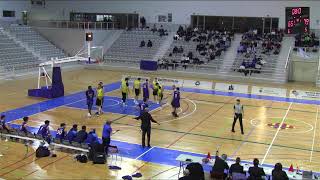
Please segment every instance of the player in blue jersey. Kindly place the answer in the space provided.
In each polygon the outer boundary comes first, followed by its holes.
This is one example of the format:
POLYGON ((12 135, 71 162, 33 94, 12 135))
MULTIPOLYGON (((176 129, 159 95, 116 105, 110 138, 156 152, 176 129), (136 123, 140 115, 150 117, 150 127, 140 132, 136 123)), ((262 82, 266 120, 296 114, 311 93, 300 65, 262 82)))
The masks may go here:
POLYGON ((142 103, 139 103, 138 107, 140 112, 140 115, 145 111, 148 109, 149 105, 147 104, 147 100, 148 99, 144 98, 142 103))
POLYGON ((65 139, 66 134, 65 127, 66 129, 66 124, 65 123, 61 123, 59 128, 57 130, 55 138, 58 139, 60 139, 61 142, 64 138, 65 139))
POLYGON ((49 120, 45 120, 45 123, 42 125, 40 127, 37 133, 37 134, 42 136, 42 138, 48 142, 50 145, 51 140, 51 136, 49 128, 50 121, 49 120))
POLYGON ((91 113, 93 105, 94 99, 95 94, 91 86, 88 86, 88 90, 86 91, 86 95, 88 110, 88 117, 91 117, 92 113, 91 113))
POLYGON ((144 84, 143 82, 142 88, 143 86, 143 99, 146 99, 146 103, 149 99, 149 82, 147 78, 144 84))
POLYGON ((180 109, 180 94, 179 87, 176 87, 173 93, 173 96, 172 100, 171 105, 173 109, 172 115, 175 117, 178 117, 178 115, 176 111, 179 107, 180 109))

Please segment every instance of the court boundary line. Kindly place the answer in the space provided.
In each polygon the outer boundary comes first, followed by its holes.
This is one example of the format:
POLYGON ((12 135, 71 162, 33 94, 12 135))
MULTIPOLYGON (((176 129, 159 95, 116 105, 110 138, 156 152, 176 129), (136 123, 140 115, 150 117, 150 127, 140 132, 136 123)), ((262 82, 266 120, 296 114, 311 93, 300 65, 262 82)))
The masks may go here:
POLYGON ((316 118, 315 127, 314 125, 314 130, 313 139, 312 146, 310 154, 310 162, 312 162, 312 158, 314 149, 315 139, 316 131, 318 118, 319 110, 319 106, 317 106, 316 118))
POLYGON ((261 163, 262 164, 264 164, 264 162, 266 158, 267 157, 269 152, 270 152, 271 148, 272 147, 275 140, 278 134, 279 133, 282 126, 288 114, 293 103, 294 102, 291 102, 288 108, 286 113, 283 118, 274 136, 274 137, 271 142, 267 150, 261 163))
POLYGON ((148 149, 148 150, 144 152, 134 159, 135 160, 137 160, 146 154, 154 148, 155 146, 152 147, 148 149))

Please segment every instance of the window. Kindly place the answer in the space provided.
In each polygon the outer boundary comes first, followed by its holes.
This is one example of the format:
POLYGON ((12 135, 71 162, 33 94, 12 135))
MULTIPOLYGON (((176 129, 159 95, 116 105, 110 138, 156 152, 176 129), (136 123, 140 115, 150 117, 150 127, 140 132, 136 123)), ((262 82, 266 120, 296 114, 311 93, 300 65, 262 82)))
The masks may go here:
POLYGON ((3 17, 15 17, 15 11, 13 11, 3 10, 3 17))

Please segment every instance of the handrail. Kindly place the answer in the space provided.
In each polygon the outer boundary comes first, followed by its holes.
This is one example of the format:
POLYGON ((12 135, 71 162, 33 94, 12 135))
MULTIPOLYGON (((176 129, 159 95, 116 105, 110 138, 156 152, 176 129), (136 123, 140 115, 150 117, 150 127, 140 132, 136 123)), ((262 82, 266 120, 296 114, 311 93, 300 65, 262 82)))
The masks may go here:
POLYGON ((320 81, 320 55, 319 53, 319 57, 318 60, 319 58, 318 63, 318 69, 317 76, 317 80, 320 81))
POLYGON ((292 50, 292 46, 290 46, 289 51, 287 57, 287 59, 285 65, 285 69, 284 67, 285 70, 283 71, 286 71, 288 67, 289 64, 290 56, 292 50))

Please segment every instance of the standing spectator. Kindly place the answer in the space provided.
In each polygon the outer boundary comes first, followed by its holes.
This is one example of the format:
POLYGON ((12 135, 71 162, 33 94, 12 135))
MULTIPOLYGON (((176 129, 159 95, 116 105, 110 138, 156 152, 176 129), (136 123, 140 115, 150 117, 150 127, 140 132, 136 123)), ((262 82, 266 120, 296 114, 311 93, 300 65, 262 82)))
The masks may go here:
POLYGON ((150 113, 145 110, 139 115, 141 116, 134 118, 137 120, 141 120, 142 139, 142 146, 144 149, 145 145, 145 136, 147 133, 147 141, 149 149, 151 147, 150 143, 151 135, 151 122, 158 123, 156 124, 161 125, 156 121, 154 120, 150 113))
POLYGON ((86 126, 82 126, 82 129, 81 130, 77 132, 76 137, 74 139, 75 142, 82 143, 87 139, 87 135, 88 135, 86 131, 86 126))
POLYGON ((146 20, 143 15, 140 19, 141 27, 144 28, 145 28, 146 24, 146 20))
POLYGON ((111 139, 112 130, 111 123, 113 122, 109 121, 106 121, 106 123, 104 125, 102 133, 102 142, 106 153, 108 153, 108 149, 110 145, 111 139))
POLYGON ((265 177, 265 173, 263 169, 263 168, 258 167, 259 165, 259 161, 256 157, 253 161, 253 165, 255 166, 249 168, 248 173, 249 173, 249 177, 248 180, 262 180, 263 178, 264 175, 265 177))
POLYGON ((69 131, 66 136, 66 139, 69 140, 70 144, 73 140, 74 141, 75 138, 77 134, 78 129, 77 131, 77 129, 78 125, 76 124, 73 125, 73 126, 69 131))
POLYGON ((282 164, 280 163, 276 163, 274 169, 272 171, 272 180, 289 180, 289 179, 285 171, 282 170, 282 164))
POLYGON ((224 172, 229 169, 229 167, 226 161, 227 160, 227 156, 226 154, 222 154, 220 158, 219 156, 219 152, 217 149, 216 153, 214 166, 212 167, 211 176, 212 178, 217 179, 225 179, 227 178, 227 174, 225 173, 224 172))

